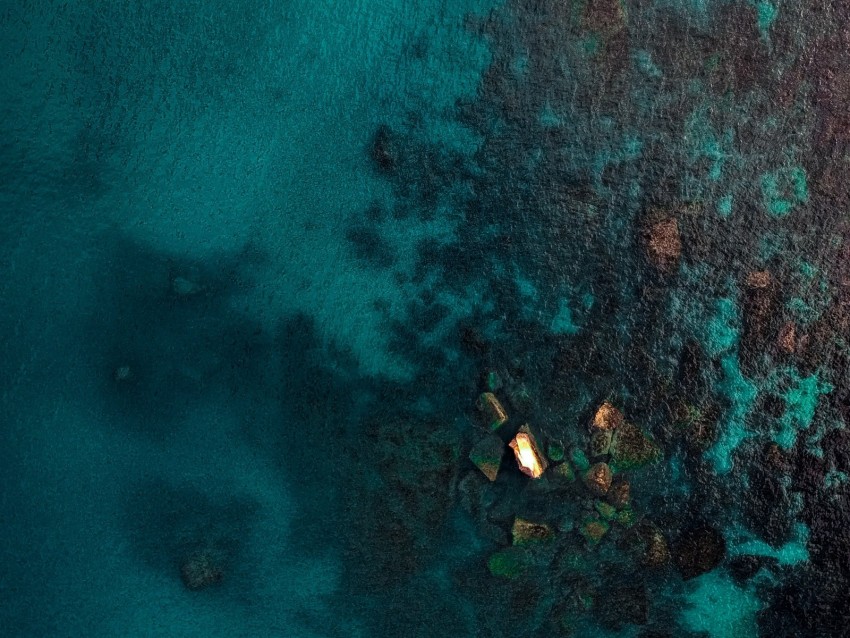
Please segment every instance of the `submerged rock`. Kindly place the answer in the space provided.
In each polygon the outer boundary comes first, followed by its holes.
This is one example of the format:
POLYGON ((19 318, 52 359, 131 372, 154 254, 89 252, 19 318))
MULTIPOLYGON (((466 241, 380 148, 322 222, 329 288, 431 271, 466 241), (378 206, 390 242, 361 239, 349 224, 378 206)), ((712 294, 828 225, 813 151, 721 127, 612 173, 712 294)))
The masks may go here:
POLYGON ((469 458, 490 481, 495 481, 499 472, 505 449, 503 441, 497 435, 489 435, 475 444, 469 454, 469 458))
POLYGON ((508 416, 503 406, 492 392, 484 392, 479 397, 477 403, 477 408, 481 411, 488 426, 492 430, 497 430, 508 420, 508 416))
POLYGON ((559 464, 554 467, 552 471, 557 478, 570 482, 575 480, 575 473, 572 467, 569 462, 565 461, 559 464))
POLYGON ((673 548, 673 557, 675 565, 685 580, 690 579, 713 570, 722 562, 726 552, 726 543, 721 533, 709 524, 703 524, 684 531, 677 540, 673 548))
POLYGON ((609 466, 605 463, 596 463, 587 470, 584 475, 584 482, 590 492, 597 496, 604 496, 608 491, 612 483, 613 475, 609 466))
POLYGON ((645 587, 641 584, 632 584, 614 587, 605 593, 604 600, 605 604, 597 606, 601 623, 608 628, 619 631, 627 625, 646 625, 649 619, 649 601, 645 587))
POLYGON ((609 452, 613 436, 613 432, 609 430, 600 430, 593 433, 589 448, 591 456, 596 457, 607 455, 609 452))
POLYGON ((116 382, 121 383, 131 381, 134 379, 133 369, 128 365, 123 365, 116 368, 113 372, 113 378, 116 382))
POLYGON ((580 534, 591 544, 597 544, 609 530, 610 526, 606 521, 595 518, 587 518, 582 524, 579 529, 580 534))
POLYGON ((670 272, 676 269, 681 255, 682 245, 679 230, 678 221, 674 218, 668 218, 656 222, 649 226, 646 235, 646 248, 648 257, 651 263, 658 269, 665 272, 670 272))
POLYGON ((643 565, 650 567, 660 567, 668 563, 670 559, 670 552, 668 544, 663 534, 660 529, 651 523, 644 523, 638 527, 637 532, 641 542, 642 550, 641 561, 643 565))
POLYGON ((621 509, 630 503, 630 484, 626 481, 622 479, 618 479, 617 481, 613 482, 606 496, 606 501, 616 508, 621 509))
POLYGON ((743 313, 743 328, 741 340, 741 355, 742 363, 746 367, 754 363, 754 358, 759 354, 766 351, 772 344, 773 336, 779 332, 776 322, 779 315, 778 310, 778 288, 772 275, 767 271, 756 271, 748 274, 744 283, 742 299, 743 313))
POLYGON ((220 559, 212 550, 203 550, 192 553, 180 566, 180 575, 185 586, 191 590, 199 590, 221 582, 223 578, 223 571, 220 565, 220 559))
POLYGON ((379 169, 385 172, 393 172, 397 167, 399 162, 397 145, 396 145, 392 131, 387 125, 380 125, 376 131, 372 142, 371 155, 379 169))
POLYGON ((657 444, 641 429, 627 422, 623 422, 614 433, 610 447, 610 452, 613 464, 620 470, 637 468, 658 460, 661 456, 661 451, 657 444))
POLYGON ((512 527, 512 536, 514 545, 523 545, 531 543, 547 541, 552 539, 554 535, 552 528, 548 524, 537 523, 521 518, 517 517, 512 527))

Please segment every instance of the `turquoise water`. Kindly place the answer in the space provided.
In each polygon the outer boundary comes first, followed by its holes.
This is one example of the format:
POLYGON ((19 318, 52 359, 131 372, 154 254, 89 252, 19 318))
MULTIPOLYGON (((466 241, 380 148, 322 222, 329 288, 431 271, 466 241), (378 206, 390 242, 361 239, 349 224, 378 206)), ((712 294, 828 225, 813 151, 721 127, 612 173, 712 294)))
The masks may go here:
POLYGON ((0 231, 0 497, 0 636, 618 636, 625 637, 845 636, 850 547, 848 340, 846 138, 846 8, 803 2, 472 0, 81 3, 38 0, 1 5, 0 231), (550 465, 542 479, 529 479, 505 446, 527 421, 550 465), (604 401, 625 415, 609 440, 590 436, 588 425, 604 401), (475 403, 490 390, 510 417, 493 435, 475 403), (597 461, 614 473, 611 491, 602 495, 585 473, 597 461), (516 520, 545 525, 544 540, 516 539, 516 520), (485 457, 501 469, 492 483, 474 463, 485 457))

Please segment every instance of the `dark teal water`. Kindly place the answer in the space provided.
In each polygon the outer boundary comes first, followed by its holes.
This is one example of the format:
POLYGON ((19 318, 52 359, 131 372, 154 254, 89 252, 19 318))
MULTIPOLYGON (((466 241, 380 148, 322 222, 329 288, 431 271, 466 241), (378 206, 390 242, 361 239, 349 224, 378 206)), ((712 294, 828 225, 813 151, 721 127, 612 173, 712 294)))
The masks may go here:
POLYGON ((850 436, 847 146, 850 85, 846 7, 838 1, 493 0, 80 3, 38 0, 0 3, 0 429, 0 636, 233 636, 330 637, 498 636, 659 637, 845 636, 850 575, 850 436), (501 446, 529 422, 552 466, 539 481, 523 476, 507 448, 493 483, 474 466, 469 453, 488 434, 475 400, 491 388, 510 416, 490 444, 501 446), (630 485, 629 506, 584 484, 592 415, 605 400, 625 414, 612 448, 592 459, 612 466, 615 486, 630 485), (547 525, 551 538, 523 545, 510 534, 517 518, 547 525), (653 457, 632 463, 615 450, 650 445, 653 457))

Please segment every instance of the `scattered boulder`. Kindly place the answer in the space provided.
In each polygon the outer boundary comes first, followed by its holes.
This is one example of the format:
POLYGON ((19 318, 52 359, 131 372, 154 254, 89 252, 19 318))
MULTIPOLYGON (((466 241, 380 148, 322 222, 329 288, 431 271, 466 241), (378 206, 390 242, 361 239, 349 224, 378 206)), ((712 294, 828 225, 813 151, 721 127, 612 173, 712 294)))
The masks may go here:
POLYGON ((656 461, 661 458, 661 451, 657 444, 641 429, 627 422, 623 422, 614 433, 610 446, 610 452, 613 464, 620 470, 637 468, 656 461))
POLYGON ((505 449, 504 442, 497 436, 492 434, 477 442, 470 452, 469 458, 490 481, 495 481, 498 475, 505 449))
POLYGON ((554 533, 552 529, 549 525, 542 523, 537 523, 521 518, 517 517, 512 527, 512 536, 514 545, 525 545, 531 543, 536 543, 550 540, 554 537, 554 533))
POLYGON ((701 524, 684 531, 675 542, 672 554, 675 565, 685 580, 690 579, 713 570, 722 562, 726 553, 726 545, 725 540, 720 532, 709 524, 701 524))
POLYGON ((657 269, 663 272, 672 272, 677 268, 681 254, 682 246, 677 219, 672 217, 657 221, 650 225, 646 233, 646 249, 649 260, 657 269))
POLYGON ((641 561, 644 566, 655 568, 660 567, 668 563, 670 559, 670 552, 667 541, 659 528, 650 522, 644 522, 637 529, 638 536, 640 540, 641 548, 641 561))
POLYGON ((619 479, 613 482, 606 496, 607 502, 616 508, 621 509, 630 503, 630 484, 625 479, 619 479))
POLYGON ((609 452, 613 434, 612 430, 598 430, 591 435, 590 448, 590 455, 594 457, 606 456, 609 452))
POLYGON ((479 397, 477 403, 477 407, 483 415, 488 427, 494 431, 498 429, 508 420, 508 416, 504 408, 495 395, 491 392, 484 392, 479 397))
POLYGON ((611 485, 613 478, 613 474, 610 467, 604 461, 593 465, 584 473, 584 482, 590 492, 597 496, 604 496, 608 491, 611 485))

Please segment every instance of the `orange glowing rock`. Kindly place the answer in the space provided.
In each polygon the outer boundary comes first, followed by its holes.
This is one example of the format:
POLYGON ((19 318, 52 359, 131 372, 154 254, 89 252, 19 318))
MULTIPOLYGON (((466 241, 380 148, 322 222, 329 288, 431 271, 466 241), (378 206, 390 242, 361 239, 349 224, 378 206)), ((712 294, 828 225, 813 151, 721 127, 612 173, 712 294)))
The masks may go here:
POLYGON ((509 445, 514 452, 519 467, 522 472, 534 479, 540 478, 548 466, 548 463, 540 451, 535 438, 528 425, 523 425, 509 445))

